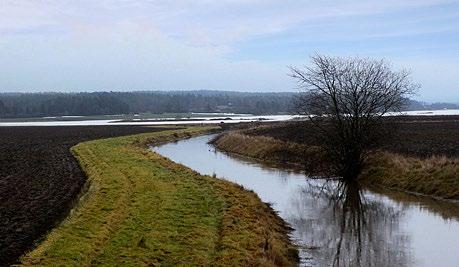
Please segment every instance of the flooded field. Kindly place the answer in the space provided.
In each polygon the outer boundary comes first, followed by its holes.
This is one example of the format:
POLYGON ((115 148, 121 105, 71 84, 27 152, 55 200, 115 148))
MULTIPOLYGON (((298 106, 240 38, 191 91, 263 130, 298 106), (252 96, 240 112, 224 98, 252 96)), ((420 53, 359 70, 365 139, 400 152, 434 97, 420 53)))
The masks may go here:
POLYGON ((93 119, 89 117, 72 117, 73 119, 64 120, 60 119, 52 120, 54 119, 39 121, 41 120, 23 121, 14 121, 8 120, 4 121, 0 120, 0 126, 6 126, 10 127, 17 126, 100 126, 115 125, 119 126, 136 125, 140 126, 157 125, 178 125, 201 124, 239 123, 243 122, 266 121, 287 121, 299 117, 292 115, 275 115, 255 116, 242 114, 242 115, 217 116, 185 118, 180 119, 172 118, 151 118, 126 120, 118 119, 93 119))
MULTIPOLYGON (((199 124, 203 123, 208 124, 231 123, 250 122, 258 121, 273 122, 286 121, 305 117, 297 115, 260 115, 225 113, 191 113, 191 116, 177 118, 172 116, 157 114, 143 115, 138 117, 134 116, 122 115, 85 116, 68 116, 52 117, 32 118, 10 119, 0 118, 0 126, 10 127, 15 126, 93 126, 116 125, 178 125, 199 124)), ((459 110, 455 109, 449 110, 412 111, 389 113, 388 116, 396 116, 400 115, 428 117, 429 116, 448 116, 459 115, 459 110)))
POLYGON ((219 152, 206 143, 213 137, 209 135, 167 144, 152 149, 176 162, 187 166, 203 174, 215 175, 242 185, 246 188, 255 191, 264 202, 270 202, 279 215, 295 229, 292 234, 292 239, 300 246, 301 265, 308 266, 457 266, 459 239, 459 204, 378 189, 370 189, 357 184, 347 184, 325 179, 317 180, 309 179, 299 172, 271 168, 219 152))

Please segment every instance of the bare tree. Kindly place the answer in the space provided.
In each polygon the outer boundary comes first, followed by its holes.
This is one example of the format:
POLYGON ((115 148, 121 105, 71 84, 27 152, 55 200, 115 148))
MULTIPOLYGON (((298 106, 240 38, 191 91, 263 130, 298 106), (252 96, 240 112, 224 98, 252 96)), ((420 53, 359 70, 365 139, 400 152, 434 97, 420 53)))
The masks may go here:
POLYGON ((356 179, 361 170, 368 151, 375 147, 385 131, 384 130, 383 116, 391 111, 399 111, 405 103, 408 96, 414 93, 418 86, 411 81, 410 72, 405 70, 394 71, 389 63, 384 60, 377 60, 356 57, 346 58, 317 55, 311 57, 312 65, 302 68, 291 67, 291 76, 297 80, 304 93, 297 100, 296 106, 299 113, 308 116, 316 128, 321 141, 334 168, 334 172, 346 179, 356 179))

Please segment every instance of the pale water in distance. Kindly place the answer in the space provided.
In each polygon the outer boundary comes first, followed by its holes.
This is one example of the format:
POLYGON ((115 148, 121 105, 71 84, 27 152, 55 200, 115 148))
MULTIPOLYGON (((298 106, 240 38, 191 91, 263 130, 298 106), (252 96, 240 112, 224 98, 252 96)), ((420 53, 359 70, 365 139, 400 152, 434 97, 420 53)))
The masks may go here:
MULTIPOLYGON (((114 125, 175 125, 179 124, 183 125, 188 124, 198 124, 203 123, 207 124, 230 123, 248 122, 257 121, 285 121, 304 117, 305 116, 291 115, 272 115, 254 116, 246 114, 216 113, 221 115, 219 117, 210 117, 200 118, 205 120, 198 120, 191 118, 188 120, 172 120, 168 121, 163 119, 155 118, 144 120, 133 119, 133 121, 122 121, 114 119, 101 119, 97 120, 82 116, 64 116, 60 118, 72 118, 72 120, 65 121, 60 119, 57 117, 44 117, 45 121, 36 120, 36 118, 31 121, 15 121, 12 119, 2 120, 0 117, 0 126, 8 127, 15 126, 91 126, 114 125), (231 120, 226 120, 226 118, 231 118, 231 120), (224 118, 221 117, 224 114, 224 118)), ((450 110, 415 111, 398 112, 387 114, 388 116, 397 115, 420 116, 447 115, 459 115, 459 109, 452 109, 450 110)))
POLYGON ((237 116, 217 117, 195 118, 184 120, 171 120, 157 119, 125 121, 115 120, 73 120, 65 121, 61 120, 41 121, 0 121, 0 126, 8 127, 19 126, 97 126, 110 125, 114 126, 119 125, 141 125, 145 126, 152 125, 176 125, 199 124, 209 124, 234 123, 260 121, 286 121, 298 117, 293 115, 277 115, 255 116, 245 116, 247 115, 237 116), (231 120, 227 120, 227 118, 231 118, 231 120))

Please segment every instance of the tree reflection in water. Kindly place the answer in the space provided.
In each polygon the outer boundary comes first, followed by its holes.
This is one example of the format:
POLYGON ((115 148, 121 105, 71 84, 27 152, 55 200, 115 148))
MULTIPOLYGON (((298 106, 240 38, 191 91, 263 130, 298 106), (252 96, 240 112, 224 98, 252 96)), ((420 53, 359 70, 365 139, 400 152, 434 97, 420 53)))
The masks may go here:
POLYGON ((302 188, 300 196, 293 201, 293 207, 291 219, 292 225, 297 230, 303 241, 304 249, 316 259, 318 265, 339 266, 409 266, 412 261, 410 253, 410 241, 404 233, 400 231, 399 224, 400 219, 403 215, 403 209, 395 206, 388 206, 384 202, 365 198, 363 191, 357 182, 311 180, 306 187, 302 188))

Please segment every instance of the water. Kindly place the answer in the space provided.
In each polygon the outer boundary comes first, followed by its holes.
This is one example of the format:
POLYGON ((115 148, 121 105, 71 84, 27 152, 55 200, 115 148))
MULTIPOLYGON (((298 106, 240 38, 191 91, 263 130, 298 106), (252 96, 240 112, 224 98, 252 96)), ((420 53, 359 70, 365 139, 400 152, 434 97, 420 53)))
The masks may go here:
MULTIPOLYGON (((233 123, 261 121, 286 121, 294 119, 304 118, 304 116, 294 115, 271 115, 255 116, 247 114, 217 113, 193 113, 199 115, 220 115, 217 117, 198 117, 187 120, 171 121, 163 120, 166 119, 175 119, 173 118, 144 118, 150 121, 146 121, 141 119, 134 119, 134 121, 120 121, 120 119, 92 119, 92 117, 78 116, 47 117, 39 118, 33 118, 28 121, 5 119, 0 118, 0 127, 27 126, 90 126, 113 125, 156 125, 199 124, 205 123, 206 124, 233 123), (231 118, 231 120, 225 120, 225 118, 231 118)), ((449 110, 412 111, 387 113, 388 116, 395 115, 421 116, 426 115, 430 116, 437 115, 459 115, 459 109, 451 109, 449 110)), ((101 116, 105 118, 113 116, 117 117, 118 115, 101 116)))
MULTIPOLYGON (((68 118, 81 118, 78 120, 67 120, 33 121, 0 121, 0 127, 33 126, 92 126, 115 125, 141 125, 145 126, 152 125, 176 125, 199 124, 209 124, 232 123, 250 122, 259 121, 269 121, 273 122, 278 121, 285 121, 297 118, 300 116, 290 115, 266 115, 262 116, 240 115, 235 116, 215 117, 205 117, 183 120, 173 120, 173 118, 168 118, 171 120, 160 119, 142 120, 138 119, 134 119, 134 121, 121 121, 117 119, 102 119, 98 120, 90 119, 83 119, 86 117, 70 116, 65 116, 68 118), (231 118, 231 120, 226 120, 226 118, 231 118)), ((56 117, 49 117, 46 119, 51 119, 56 117)))
POLYGON ((209 135, 167 144, 152 149, 176 162, 187 166, 203 174, 214 175, 242 185, 256 192, 263 201, 271 203, 280 216, 294 228, 292 239, 300 246, 301 265, 307 266, 459 266, 459 204, 412 196, 407 194, 390 191, 378 191, 362 188, 357 184, 345 184, 329 180, 313 180, 298 172, 271 168, 217 151, 207 143, 213 136, 209 135))

